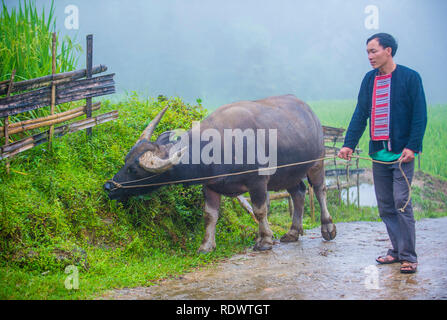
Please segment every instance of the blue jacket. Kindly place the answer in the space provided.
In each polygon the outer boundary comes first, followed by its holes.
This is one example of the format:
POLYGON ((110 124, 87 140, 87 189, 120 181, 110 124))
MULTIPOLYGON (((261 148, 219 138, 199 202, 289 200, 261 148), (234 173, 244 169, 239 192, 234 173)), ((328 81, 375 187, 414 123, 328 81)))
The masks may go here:
MULTIPOLYGON (((422 151, 422 142, 426 127, 427 121, 427 112, 425 95, 420 75, 416 71, 401 65, 397 65, 396 69, 392 73, 391 83, 390 135, 391 149, 387 150, 399 155, 405 147, 418 153, 422 151)), ((368 118, 371 123, 372 96, 375 76, 378 74, 378 69, 374 69, 366 74, 362 82, 359 93, 357 105, 348 128, 345 138, 344 147, 348 147, 354 150, 358 143, 366 127, 368 118)), ((382 141, 369 141, 369 154, 372 154, 383 149, 387 144, 382 141)))

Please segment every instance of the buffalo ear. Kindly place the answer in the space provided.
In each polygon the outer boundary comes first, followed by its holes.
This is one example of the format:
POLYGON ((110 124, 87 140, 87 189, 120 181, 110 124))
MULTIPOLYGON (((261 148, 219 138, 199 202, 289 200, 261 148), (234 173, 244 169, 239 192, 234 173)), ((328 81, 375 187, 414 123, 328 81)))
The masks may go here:
POLYGON ((187 147, 184 148, 174 153, 170 158, 166 159, 162 159, 153 152, 152 151, 148 151, 141 155, 138 160, 141 167, 147 171, 155 173, 161 173, 165 171, 178 164, 186 151, 187 147))

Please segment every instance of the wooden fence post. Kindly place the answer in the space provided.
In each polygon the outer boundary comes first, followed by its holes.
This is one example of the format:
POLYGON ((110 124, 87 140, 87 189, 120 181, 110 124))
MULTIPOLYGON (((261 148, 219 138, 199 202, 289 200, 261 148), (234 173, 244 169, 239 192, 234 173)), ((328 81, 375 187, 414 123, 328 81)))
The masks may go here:
MULTIPOLYGON (((56 33, 52 33, 52 74, 53 78, 56 72, 56 33)), ((54 80, 52 80, 51 93, 51 104, 50 115, 54 115, 55 104, 56 98, 56 86, 54 82, 54 80)), ((49 135, 48 144, 50 152, 52 151, 52 143, 54 131, 54 125, 51 125, 49 129, 49 135)))
MULTIPOLYGON (((87 35, 86 39, 87 43, 86 62, 86 78, 89 79, 92 77, 92 59, 93 39, 93 35, 92 34, 88 35, 87 35)), ((86 98, 86 118, 91 118, 92 116, 92 98, 90 97, 91 98, 86 98)), ((92 134, 92 128, 87 128, 86 131, 87 136, 90 137, 92 134)))
MULTIPOLYGON (((4 127, 5 145, 6 147, 9 143, 9 116, 5 116, 4 127)), ((10 96, 10 95, 12 88, 16 70, 14 69, 11 74, 11 75, 6 96, 10 96)), ((9 176, 10 173, 10 164, 9 159, 6 159, 6 171, 9 176)))

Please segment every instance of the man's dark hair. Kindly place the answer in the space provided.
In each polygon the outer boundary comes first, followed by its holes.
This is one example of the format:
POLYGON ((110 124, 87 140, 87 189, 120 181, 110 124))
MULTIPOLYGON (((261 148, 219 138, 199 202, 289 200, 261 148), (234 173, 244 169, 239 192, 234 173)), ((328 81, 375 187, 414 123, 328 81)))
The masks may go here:
POLYGON ((392 35, 385 33, 378 33, 373 35, 367 40, 366 44, 368 44, 371 40, 376 39, 377 39, 379 44, 385 49, 389 47, 392 49, 391 55, 394 57, 398 47, 397 41, 395 39, 392 35))

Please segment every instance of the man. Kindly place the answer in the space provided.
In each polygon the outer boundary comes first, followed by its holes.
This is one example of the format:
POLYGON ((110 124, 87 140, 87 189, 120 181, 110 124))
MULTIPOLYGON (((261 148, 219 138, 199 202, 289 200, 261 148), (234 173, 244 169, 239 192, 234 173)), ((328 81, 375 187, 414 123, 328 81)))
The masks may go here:
POLYGON ((413 176, 415 155, 422 151, 422 142, 427 122, 426 101, 421 78, 417 72, 401 65, 397 65, 393 59, 397 49, 397 43, 391 35, 384 33, 379 33, 370 37, 367 41, 367 52, 370 63, 374 69, 366 74, 362 82, 358 97, 358 102, 347 131, 344 144, 338 155, 342 159, 350 160, 352 153, 364 131, 369 117, 370 133, 369 154, 374 159, 387 164, 373 162, 373 175, 376 195, 380 216, 386 226, 392 247, 387 254, 376 259, 379 264, 401 263, 400 272, 405 273, 415 273, 417 268, 417 255, 415 249, 415 223, 411 200, 402 212, 398 209, 403 207, 409 198, 409 188, 399 168, 397 161, 401 161, 401 166, 410 184, 413 176))

